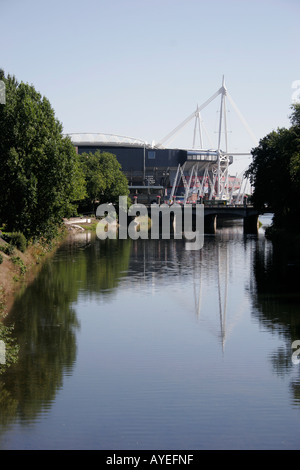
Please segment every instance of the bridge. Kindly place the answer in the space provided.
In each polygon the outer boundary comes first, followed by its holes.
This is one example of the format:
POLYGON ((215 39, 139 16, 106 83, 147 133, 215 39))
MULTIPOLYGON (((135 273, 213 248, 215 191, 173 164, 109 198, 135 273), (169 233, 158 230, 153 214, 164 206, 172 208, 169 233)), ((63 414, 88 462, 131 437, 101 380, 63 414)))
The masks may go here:
POLYGON ((259 217, 260 213, 255 209, 251 206, 235 206, 204 206, 205 229, 207 233, 215 233, 217 228, 217 218, 239 219, 243 219, 244 232, 247 233, 257 234, 259 227, 259 217))
MULTIPOLYGON (((204 231, 208 234, 214 234, 217 230, 217 219, 243 219, 244 233, 251 234, 257 234, 259 227, 259 218, 260 212, 250 205, 233 205, 231 206, 218 204, 216 205, 204 205, 204 231)), ((190 210, 192 206, 192 217, 194 222, 196 218, 196 214, 197 204, 180 205, 176 203, 176 209, 172 210, 172 205, 168 208, 170 216, 170 228, 172 233, 176 224, 177 218, 180 217, 180 223, 183 228, 184 226, 184 211, 187 206, 190 210)), ((161 228, 164 209, 165 204, 159 206, 154 204, 155 212, 156 214, 159 209, 160 227, 161 228)), ((147 209, 148 216, 151 220, 152 214, 152 210, 153 204, 149 205, 142 205, 140 206, 147 209)), ((139 204, 136 204, 136 212, 139 216, 139 204)), ((129 222, 135 218, 135 216, 131 216, 128 220, 129 222)))

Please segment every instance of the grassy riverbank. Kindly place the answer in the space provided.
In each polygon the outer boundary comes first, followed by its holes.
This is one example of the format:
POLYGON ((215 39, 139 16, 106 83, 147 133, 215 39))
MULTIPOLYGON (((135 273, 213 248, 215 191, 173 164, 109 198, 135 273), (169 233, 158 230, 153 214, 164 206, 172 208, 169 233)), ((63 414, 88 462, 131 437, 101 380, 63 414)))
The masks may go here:
MULTIPOLYGON (((11 254, 7 254, 1 250, 3 260, 0 266, 0 320, 6 316, 13 303, 16 293, 20 293, 35 277, 42 265, 43 261, 49 256, 54 253, 58 246, 67 235, 68 231, 63 227, 56 238, 50 242, 42 240, 36 243, 29 245, 24 252, 14 247, 11 254)), ((0 244, 2 249, 10 244, 0 237, 0 244)))

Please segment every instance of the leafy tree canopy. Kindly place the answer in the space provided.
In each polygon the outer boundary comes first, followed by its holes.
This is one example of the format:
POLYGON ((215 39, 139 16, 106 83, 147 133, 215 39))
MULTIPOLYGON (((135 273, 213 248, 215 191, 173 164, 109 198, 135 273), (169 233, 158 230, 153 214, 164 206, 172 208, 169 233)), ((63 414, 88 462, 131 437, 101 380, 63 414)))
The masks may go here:
POLYGON ((270 207, 274 213, 274 226, 300 232, 300 104, 296 104, 292 106, 292 113, 290 117, 292 126, 289 129, 281 128, 270 133, 262 139, 260 141, 258 146, 252 150, 253 160, 246 174, 249 177, 254 189, 253 196, 253 202, 256 208, 260 210, 266 205, 270 207))
POLYGON ((117 204, 119 201, 119 196, 128 196, 128 181, 127 179, 121 170, 121 166, 115 155, 107 152, 100 152, 99 150, 94 153, 84 153, 80 155, 81 162, 85 178, 88 198, 91 203, 95 205, 99 203, 110 203, 117 204))
POLYGON ((72 214, 76 208, 75 202, 85 197, 85 183, 80 162, 70 139, 62 135, 62 126, 56 118, 53 110, 48 100, 35 90, 33 86, 22 82, 18 82, 14 76, 5 76, 4 72, 0 69, 0 80, 4 81, 6 89, 6 105, 0 105, 0 184, 1 191, 0 210, 0 222, 6 224, 9 231, 21 231, 28 237, 36 237, 45 236, 50 238, 55 234, 56 228, 63 218, 72 214))

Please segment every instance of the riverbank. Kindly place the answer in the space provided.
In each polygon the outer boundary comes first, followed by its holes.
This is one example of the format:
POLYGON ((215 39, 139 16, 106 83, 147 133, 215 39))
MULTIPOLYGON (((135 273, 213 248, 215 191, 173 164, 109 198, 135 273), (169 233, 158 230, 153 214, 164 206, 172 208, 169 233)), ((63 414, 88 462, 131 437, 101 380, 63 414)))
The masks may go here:
MULTIPOLYGON (((45 260, 54 254, 63 241, 71 234, 87 230, 94 230, 97 224, 96 218, 88 218, 76 218, 64 219, 64 223, 57 237, 49 243, 42 241, 28 246, 24 253, 14 247, 14 252, 10 255, 0 251, 4 261, 0 265, 0 321, 7 315, 14 302, 16 295, 22 293, 25 288, 33 281, 41 268, 45 260)), ((7 245, 9 244, 0 237, 0 245, 7 245)))
MULTIPOLYGON (((0 320, 6 316, 10 309, 14 301, 16 294, 22 292, 33 280, 42 266, 44 260, 49 256, 54 253, 61 242, 66 236, 68 232, 64 229, 62 229, 57 238, 50 243, 41 242, 28 246, 24 253, 19 250, 15 247, 12 255, 1 252, 3 259, 3 261, 0 266, 0 320)), ((7 245, 9 244, 0 238, 0 245, 7 245)))

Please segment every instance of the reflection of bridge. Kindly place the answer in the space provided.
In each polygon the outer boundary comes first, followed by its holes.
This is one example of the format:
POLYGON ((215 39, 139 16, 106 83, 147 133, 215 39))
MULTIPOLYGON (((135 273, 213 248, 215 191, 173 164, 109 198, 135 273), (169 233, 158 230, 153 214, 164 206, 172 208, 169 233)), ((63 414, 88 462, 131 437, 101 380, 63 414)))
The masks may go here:
MULTIPOLYGON (((236 205, 238 206, 223 205, 219 204, 210 206, 204 205, 204 225, 205 233, 216 233, 217 225, 217 218, 224 219, 224 218, 231 219, 243 219, 244 229, 244 233, 252 233, 254 234, 258 232, 259 224, 259 212, 251 206, 236 205)), ((176 211, 172 212, 172 205, 170 208, 170 222, 171 230, 174 226, 174 222, 176 221, 176 217, 180 216, 182 225, 184 227, 184 211, 185 205, 180 206, 176 203, 176 211)), ((197 204, 188 204, 189 209, 192 205, 192 210, 193 218, 195 218, 197 204)), ((152 205, 147 206, 148 215, 151 219, 151 209, 152 205)), ((139 205, 137 203, 136 207, 138 212, 139 205)), ((157 211, 157 205, 154 205, 154 206, 157 211)))

